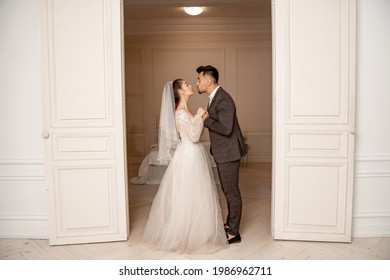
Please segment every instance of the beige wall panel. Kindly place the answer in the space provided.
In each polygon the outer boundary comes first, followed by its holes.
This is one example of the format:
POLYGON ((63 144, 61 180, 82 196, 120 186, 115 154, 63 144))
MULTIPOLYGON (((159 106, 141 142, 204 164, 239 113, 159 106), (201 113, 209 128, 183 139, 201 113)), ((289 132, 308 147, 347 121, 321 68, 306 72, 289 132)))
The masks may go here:
POLYGON ((142 89, 142 49, 132 49, 130 50, 126 50, 125 57, 125 64, 126 66, 125 71, 126 93, 126 126, 128 132, 143 132, 145 128, 144 125, 144 106, 145 98, 144 93, 142 89))
POLYGON ((241 126, 251 130, 257 129, 272 128, 272 54, 270 49, 260 48, 238 48, 235 55, 236 63, 235 71, 236 81, 236 93, 238 112, 241 126))
MULTIPOLYGON (((149 152, 150 148, 149 146, 145 146, 145 134, 143 133, 128 133, 127 136, 127 147, 128 161, 131 163, 137 162, 141 162, 145 155, 149 152)), ((156 142, 157 138, 154 142, 156 142)))
MULTIPOLYGON (((178 78, 183 78, 192 85, 195 93, 190 99, 190 109, 194 112, 200 107, 206 107, 208 102, 208 95, 198 95, 196 88, 197 77, 196 68, 201 65, 211 64, 218 68, 220 75, 219 84, 230 93, 236 102, 238 116, 242 130, 246 134, 251 147, 248 160, 258 162, 271 160, 272 116, 272 61, 270 40, 262 40, 260 36, 253 36, 253 34, 240 34, 239 39, 228 34, 218 34, 217 39, 209 36, 199 35, 196 40, 190 36, 183 41, 183 36, 175 36, 163 37, 155 36, 139 38, 127 37, 126 54, 130 53, 126 59, 127 116, 129 163, 140 163, 149 151, 152 144, 157 143, 157 137, 161 100, 161 92, 166 82, 178 78), (136 66, 139 70, 141 85, 140 93, 131 92, 131 85, 135 75, 127 73, 136 66), (145 147, 145 151, 141 151, 141 147, 145 147), (142 99, 145 104, 140 104, 142 99), (266 136, 263 131, 267 131, 266 136), (143 145, 140 141, 144 141, 143 145)), ((206 128, 201 137, 201 141, 209 141, 208 131, 206 128)))
POLYGON ((248 162, 270 162, 272 158, 272 130, 256 130, 254 131, 243 132, 247 138, 246 142, 248 146, 248 162))

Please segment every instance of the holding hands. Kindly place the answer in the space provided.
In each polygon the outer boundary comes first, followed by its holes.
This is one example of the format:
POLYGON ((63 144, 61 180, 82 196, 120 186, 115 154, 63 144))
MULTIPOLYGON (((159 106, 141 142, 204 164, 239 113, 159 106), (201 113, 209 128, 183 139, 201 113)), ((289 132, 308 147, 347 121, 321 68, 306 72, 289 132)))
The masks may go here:
POLYGON ((201 116, 204 121, 209 115, 207 111, 208 110, 206 110, 201 107, 199 107, 197 113, 197 115, 201 116))

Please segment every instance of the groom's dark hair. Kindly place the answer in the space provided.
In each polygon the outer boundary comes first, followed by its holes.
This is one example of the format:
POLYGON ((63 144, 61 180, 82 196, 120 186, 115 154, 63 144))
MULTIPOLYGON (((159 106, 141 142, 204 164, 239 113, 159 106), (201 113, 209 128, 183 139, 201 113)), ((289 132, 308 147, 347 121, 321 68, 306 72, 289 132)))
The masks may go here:
POLYGON ((202 73, 202 71, 205 76, 205 74, 209 75, 214 78, 215 82, 218 83, 219 78, 219 74, 218 70, 214 67, 210 65, 205 65, 207 66, 199 66, 196 70, 198 74, 202 73))

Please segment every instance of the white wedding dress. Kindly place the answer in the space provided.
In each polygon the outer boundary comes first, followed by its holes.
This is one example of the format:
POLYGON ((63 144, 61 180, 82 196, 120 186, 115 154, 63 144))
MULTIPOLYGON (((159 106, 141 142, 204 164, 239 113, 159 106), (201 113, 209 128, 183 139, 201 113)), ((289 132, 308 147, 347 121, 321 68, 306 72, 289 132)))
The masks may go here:
POLYGON ((224 248, 227 244, 216 187, 208 155, 204 147, 199 141, 203 128, 203 121, 201 117, 192 115, 180 108, 175 114, 176 126, 180 136, 181 140, 162 179, 157 193, 153 201, 145 231, 143 241, 152 248, 183 253, 209 253, 224 248))

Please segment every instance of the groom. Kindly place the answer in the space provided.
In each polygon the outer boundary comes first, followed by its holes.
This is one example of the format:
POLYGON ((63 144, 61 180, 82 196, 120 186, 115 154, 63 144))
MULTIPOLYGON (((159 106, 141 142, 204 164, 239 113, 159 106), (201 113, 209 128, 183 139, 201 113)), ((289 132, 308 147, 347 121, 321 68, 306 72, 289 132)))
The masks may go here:
POLYGON ((203 116, 204 126, 208 128, 211 144, 210 151, 213 156, 216 163, 221 186, 227 202, 228 212, 225 228, 229 244, 240 242, 241 238, 239 230, 242 208, 242 200, 238 184, 239 178, 239 170, 241 158, 247 153, 243 137, 236 114, 236 109, 235 104, 231 96, 218 84, 219 74, 217 69, 210 65, 198 67, 196 70, 198 74, 197 89, 199 94, 206 93, 209 97, 209 104, 206 111, 203 116))

